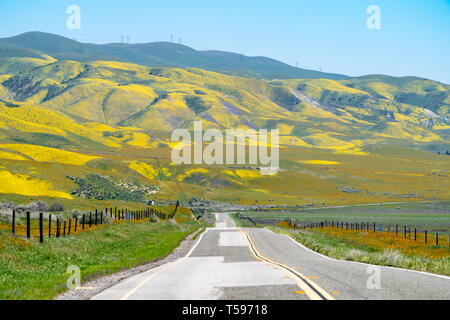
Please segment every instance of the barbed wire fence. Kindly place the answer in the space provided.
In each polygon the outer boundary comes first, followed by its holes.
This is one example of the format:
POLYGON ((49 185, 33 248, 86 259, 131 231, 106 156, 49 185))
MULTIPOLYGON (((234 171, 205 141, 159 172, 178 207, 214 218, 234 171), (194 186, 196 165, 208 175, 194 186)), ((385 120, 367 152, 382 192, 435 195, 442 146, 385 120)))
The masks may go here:
POLYGON ((18 224, 19 216, 16 210, 12 210, 12 221, 10 225, 1 223, 0 228, 6 229, 11 229, 11 236, 23 236, 30 240, 38 237, 40 243, 43 243, 45 238, 50 238, 54 237, 59 238, 73 235, 90 230, 94 230, 109 224, 118 224, 124 222, 144 222, 150 220, 154 215, 162 220, 166 220, 173 219, 178 211, 184 209, 177 204, 173 210, 173 205, 166 210, 157 209, 149 207, 142 210, 131 210, 127 208, 121 209, 115 208, 106 208, 103 210, 96 209, 87 213, 79 214, 72 214, 66 217, 62 214, 57 215, 39 212, 37 218, 33 217, 30 211, 25 212, 25 225, 18 224))

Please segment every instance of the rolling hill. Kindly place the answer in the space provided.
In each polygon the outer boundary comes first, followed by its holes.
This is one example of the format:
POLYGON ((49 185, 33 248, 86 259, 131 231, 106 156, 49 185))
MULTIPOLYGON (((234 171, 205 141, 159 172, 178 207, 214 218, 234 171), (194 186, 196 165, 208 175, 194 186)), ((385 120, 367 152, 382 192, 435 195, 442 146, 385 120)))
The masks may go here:
MULTIPOLYGON (((282 79, 297 78, 314 78, 347 79, 347 75, 331 74, 296 68, 275 60, 263 57, 249 57, 237 54, 217 51, 198 51, 183 45, 165 42, 160 42, 141 44, 90 44, 82 43, 57 35, 39 32, 29 32, 13 37, 0 39, 0 57, 3 50, 12 48, 33 50, 45 53, 59 60, 72 60, 82 62, 101 60, 110 60, 133 63, 148 66, 181 67, 193 67, 213 71, 241 76, 271 79, 278 78, 282 79)), ((35 53, 29 51, 30 55, 35 53)))
POLYGON ((242 203, 291 204, 341 204, 437 199, 449 199, 449 157, 437 154, 449 150, 450 85, 414 77, 397 78, 381 75, 371 75, 355 78, 333 77, 290 67, 268 58, 250 58, 223 52, 199 52, 187 47, 168 43, 91 45, 44 33, 29 33, 0 41, 0 175, 8 181, 0 186, 0 194, 18 197, 76 199, 76 182, 89 175, 108 177, 122 185, 128 179, 159 187, 155 197, 186 200, 192 197, 242 203), (202 120, 204 128, 280 129, 281 172, 277 176, 261 177, 256 166, 198 165, 173 166, 169 156, 176 144, 170 141, 171 131, 177 128, 192 129, 193 120, 202 120))

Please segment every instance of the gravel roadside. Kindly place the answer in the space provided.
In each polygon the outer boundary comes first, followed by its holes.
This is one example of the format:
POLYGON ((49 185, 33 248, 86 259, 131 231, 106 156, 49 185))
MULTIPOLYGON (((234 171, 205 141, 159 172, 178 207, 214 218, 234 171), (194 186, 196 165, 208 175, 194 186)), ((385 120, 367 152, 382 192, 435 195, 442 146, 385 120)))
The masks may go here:
POLYGON ((179 258, 184 257, 198 240, 197 233, 203 232, 203 228, 191 234, 169 255, 165 258, 142 265, 128 270, 124 270, 117 273, 92 280, 82 284, 82 286, 74 290, 70 290, 55 297, 54 300, 88 300, 104 290, 113 286, 127 278, 176 260, 179 258))

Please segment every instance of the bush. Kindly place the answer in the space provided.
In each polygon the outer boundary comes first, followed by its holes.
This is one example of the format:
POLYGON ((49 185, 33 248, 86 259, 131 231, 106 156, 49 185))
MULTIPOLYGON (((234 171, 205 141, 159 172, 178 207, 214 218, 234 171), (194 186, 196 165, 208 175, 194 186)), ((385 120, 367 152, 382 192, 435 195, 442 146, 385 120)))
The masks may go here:
POLYGON ((385 249, 381 255, 380 260, 384 263, 389 266, 395 266, 399 264, 404 258, 400 252, 399 250, 391 249, 385 249))
POLYGON ((346 260, 350 261, 354 261, 360 259, 366 255, 367 254, 363 251, 358 249, 350 249, 346 254, 346 260))
POLYGON ((13 202, 9 202, 5 200, 1 200, 3 201, 0 204, 0 211, 2 211, 10 209, 15 209, 16 206, 15 205, 13 202))
POLYGON ((49 211, 50 212, 60 212, 64 211, 64 205, 59 203, 54 203, 50 206, 49 211))
POLYGON ((150 222, 155 223, 156 223, 160 221, 158 217, 154 214, 150 217, 150 222))
POLYGON ((7 224, 11 224, 12 222, 12 210, 1 210, 0 213, 0 222, 7 224))
MULTIPOLYGON (((85 211, 74 209, 70 212, 73 218, 77 218, 79 223, 83 222, 82 221, 83 215, 85 216, 85 224, 89 224, 90 222, 95 225, 95 211, 85 211), (91 216, 90 212, 91 213, 93 214, 91 216)), ((104 213, 103 214, 103 224, 112 224, 113 222, 109 215, 104 213)), ((100 224, 101 220, 101 214, 99 211, 97 214, 97 223, 100 224)))
POLYGON ((270 89, 269 96, 270 100, 277 104, 278 105, 290 111, 300 111, 296 107, 300 104, 301 100, 284 88, 276 87, 271 86, 270 89))
POLYGON ((131 178, 131 181, 122 181, 118 183, 112 181, 111 177, 106 177, 90 174, 84 178, 74 177, 67 177, 78 185, 78 189, 70 193, 83 199, 109 200, 121 200, 139 202, 143 202, 150 192, 156 187, 142 184, 136 179, 131 178))
POLYGON ((184 98, 187 106, 192 110, 194 111, 196 115, 200 114, 206 111, 211 108, 211 105, 206 104, 200 97, 196 96, 189 96, 184 98))
POLYGON ((19 205, 15 207, 15 210, 18 212, 47 212, 49 211, 49 207, 48 206, 45 202, 41 201, 32 201, 32 202, 26 205, 19 205))

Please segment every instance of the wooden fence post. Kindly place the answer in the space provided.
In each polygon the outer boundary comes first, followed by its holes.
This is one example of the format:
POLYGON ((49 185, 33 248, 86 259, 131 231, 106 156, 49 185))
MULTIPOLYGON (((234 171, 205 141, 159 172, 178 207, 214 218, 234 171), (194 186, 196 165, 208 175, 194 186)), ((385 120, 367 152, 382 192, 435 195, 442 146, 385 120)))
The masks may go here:
POLYGON ((436 232, 436 246, 438 246, 439 242, 438 232, 437 234, 436 232))
POLYGON ((98 222, 98 212, 96 208, 95 213, 95 226, 97 226, 98 222))
POLYGON ((50 213, 49 218, 49 230, 48 230, 49 232, 48 237, 51 238, 51 228, 52 220, 52 216, 50 213))
POLYGON ((43 238, 43 213, 39 213, 39 229, 40 239, 40 243, 43 243, 44 239, 43 238))
POLYGON ((85 214, 83 214, 82 221, 82 230, 86 229, 85 228, 85 214))
POLYGON ((66 220, 64 220, 63 235, 63 237, 66 237, 66 220))
MULTIPOLYGON (((100 215, 100 223, 102 226, 103 222, 103 213, 101 210, 100 215)), ((106 213, 107 215, 107 212, 106 213)))
POLYGON ((59 224, 60 226, 59 218, 57 218, 56 223, 56 238, 59 238, 59 232, 60 231, 59 224))
POLYGON ((425 230, 425 243, 427 243, 427 230, 425 230))
POLYGON ((16 214, 15 210, 13 210, 12 215, 12 234, 15 235, 15 226, 16 214))
POLYGON ((28 212, 26 213, 27 227, 27 238, 30 239, 31 237, 31 230, 30 221, 31 217, 30 216, 30 212, 28 212))
POLYGON ((89 224, 89 228, 93 227, 92 226, 92 212, 90 212, 89 224))
POLYGON ((75 224, 74 231, 76 234, 77 230, 78 218, 76 215, 75 220, 75 224))
POLYGON ((396 225, 396 236, 398 236, 398 225, 396 225))
POLYGON ((414 240, 417 241, 417 228, 415 228, 414 231, 414 240))
POLYGON ((69 218, 68 232, 68 236, 70 236, 71 231, 72 219, 73 218, 69 218))

